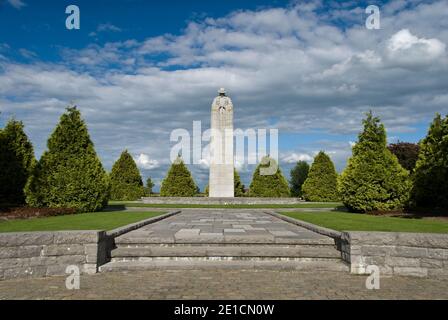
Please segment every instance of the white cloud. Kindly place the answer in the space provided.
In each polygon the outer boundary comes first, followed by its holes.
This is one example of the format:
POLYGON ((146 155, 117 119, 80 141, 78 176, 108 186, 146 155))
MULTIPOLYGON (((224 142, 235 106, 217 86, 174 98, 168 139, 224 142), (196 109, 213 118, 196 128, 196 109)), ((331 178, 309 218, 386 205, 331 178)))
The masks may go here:
POLYGON ((22 0, 7 0, 8 3, 12 6, 17 9, 21 9, 22 7, 26 6, 26 2, 25 4, 22 0))
POLYGON ((430 63, 434 63, 434 60, 444 55, 446 45, 439 40, 435 38, 428 39, 424 38, 419 38, 411 33, 408 29, 402 29, 396 33, 389 39, 387 49, 388 47, 388 53, 390 57, 398 62, 413 64, 419 64, 423 62, 430 63))
POLYGON ((280 159, 284 162, 289 163, 295 163, 299 161, 305 161, 309 162, 313 160, 313 158, 311 155, 302 153, 292 153, 290 154, 285 155, 280 159))
POLYGON ((149 170, 159 167, 159 163, 158 161, 154 159, 150 159, 149 155, 141 153, 135 160, 135 161, 138 167, 149 170))
POLYGON ((97 27, 96 31, 91 32, 88 34, 90 37, 94 37, 98 35, 98 33, 105 32, 121 32, 122 30, 122 29, 110 23, 105 23, 103 24, 99 24, 97 27))
POLYGON ((33 59, 37 57, 37 54, 34 52, 30 50, 24 48, 20 48, 22 49, 19 49, 19 52, 24 58, 29 59, 33 59))

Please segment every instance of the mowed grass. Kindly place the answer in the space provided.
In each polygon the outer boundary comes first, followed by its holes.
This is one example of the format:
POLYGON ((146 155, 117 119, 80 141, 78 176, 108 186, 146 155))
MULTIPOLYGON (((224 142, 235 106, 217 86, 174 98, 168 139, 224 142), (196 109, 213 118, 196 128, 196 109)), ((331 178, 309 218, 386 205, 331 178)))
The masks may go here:
POLYGON ((118 205, 126 207, 157 208, 210 208, 223 209, 221 208, 238 209, 263 208, 270 209, 293 208, 322 208, 335 209, 343 206, 342 203, 335 202, 321 203, 311 203, 289 204, 236 204, 220 205, 210 204, 212 205, 204 204, 149 204, 134 202, 126 202, 112 201, 108 203, 110 206, 114 206, 118 205))
POLYGON ((38 231, 52 231, 75 230, 111 230, 119 227, 163 214, 165 212, 145 212, 105 212, 85 213, 52 217, 37 218, 14 220, 4 221, 0 222, 0 232, 15 232, 38 231))
POLYGON ((344 212, 281 212, 285 215, 297 219, 321 226, 335 230, 342 231, 375 231, 398 232, 410 232, 433 233, 448 233, 448 220, 428 219, 416 219, 395 217, 377 216, 344 212))

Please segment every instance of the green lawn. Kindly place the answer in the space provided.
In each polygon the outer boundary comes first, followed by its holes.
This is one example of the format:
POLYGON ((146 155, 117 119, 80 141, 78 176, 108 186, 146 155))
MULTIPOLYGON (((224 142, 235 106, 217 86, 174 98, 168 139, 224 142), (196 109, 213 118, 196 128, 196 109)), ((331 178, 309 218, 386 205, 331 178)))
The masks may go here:
POLYGON ((196 204, 150 204, 126 202, 112 201, 108 204, 112 206, 118 205, 128 207, 160 208, 221 208, 238 209, 263 208, 270 209, 293 208, 325 208, 332 209, 337 208, 342 206, 342 203, 333 202, 323 203, 311 203, 289 204, 240 204, 218 205, 196 204))
POLYGON ((132 223, 159 215, 165 212, 96 212, 94 213, 86 213, 71 215, 67 215, 52 217, 25 219, 4 221, 0 222, 0 232, 14 232, 37 231, 50 231, 73 230, 110 230, 132 223))
POLYGON ((448 220, 443 221, 434 219, 415 219, 394 217, 376 216, 344 212, 282 212, 284 215, 331 229, 341 231, 367 231, 412 232, 435 233, 448 233, 448 220))

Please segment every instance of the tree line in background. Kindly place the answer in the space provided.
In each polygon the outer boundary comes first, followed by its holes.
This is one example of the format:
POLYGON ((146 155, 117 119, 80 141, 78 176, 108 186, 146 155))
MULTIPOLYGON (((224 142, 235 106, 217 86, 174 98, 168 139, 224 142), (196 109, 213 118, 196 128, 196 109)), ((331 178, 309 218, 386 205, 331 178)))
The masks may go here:
MULTIPOLYGON (((329 156, 323 150, 316 155, 311 166, 300 160, 292 170, 289 185, 274 159, 268 156, 263 159, 254 171, 250 188, 246 190, 237 171, 234 170, 235 196, 268 197, 300 197, 308 201, 341 201, 350 211, 361 212, 398 210, 406 207, 414 209, 448 209, 448 118, 437 115, 431 124, 427 136, 417 144, 400 142, 395 144, 387 145, 386 132, 378 117, 369 112, 363 122, 364 127, 352 149, 352 154, 342 174, 338 175, 329 156), (260 175, 260 169, 274 165, 277 169, 273 175, 260 175)), ((25 133, 23 123, 14 119, 10 120, 0 132, 0 205, 27 205, 35 207, 72 208, 85 212, 97 211, 103 208, 109 200, 134 200, 152 193, 153 183, 149 177, 145 188, 136 163, 126 149, 114 164, 109 175, 104 169, 96 153, 85 123, 76 107, 69 107, 63 115, 47 142, 47 149, 36 162, 32 145, 25 133)), ((200 192, 189 170, 179 156, 169 169, 161 185, 160 196, 195 196, 200 192)))

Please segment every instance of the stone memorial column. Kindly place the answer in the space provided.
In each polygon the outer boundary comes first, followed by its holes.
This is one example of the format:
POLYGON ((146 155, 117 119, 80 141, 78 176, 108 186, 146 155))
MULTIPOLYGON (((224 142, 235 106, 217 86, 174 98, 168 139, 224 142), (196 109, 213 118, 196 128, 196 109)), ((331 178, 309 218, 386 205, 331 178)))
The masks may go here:
POLYGON ((219 95, 213 100, 211 111, 211 128, 210 151, 210 165, 209 188, 209 197, 234 197, 234 163, 233 140, 233 105, 231 99, 227 96, 223 87, 218 91, 219 95))

